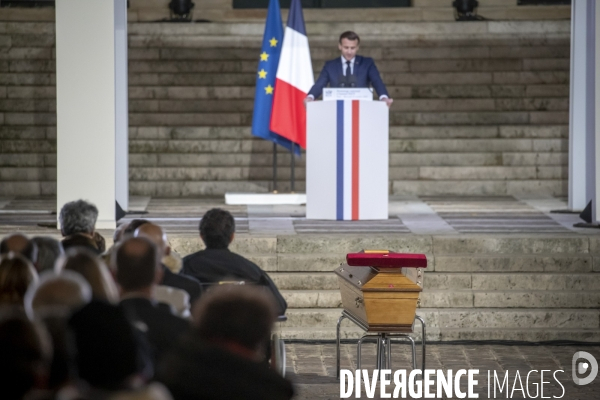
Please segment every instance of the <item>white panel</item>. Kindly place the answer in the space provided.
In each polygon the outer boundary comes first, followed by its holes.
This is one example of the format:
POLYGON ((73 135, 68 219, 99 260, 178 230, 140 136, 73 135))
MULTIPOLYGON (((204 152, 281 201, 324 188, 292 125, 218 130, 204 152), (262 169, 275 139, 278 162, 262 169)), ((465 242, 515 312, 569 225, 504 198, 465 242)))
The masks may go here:
POLYGON ((344 199, 343 206, 344 204, 343 220, 352 220, 352 100, 344 100, 344 166, 343 171, 344 193, 343 197, 344 199))
POLYGON ((283 45, 276 77, 290 84, 303 92, 307 93, 314 84, 314 80, 308 40, 306 36, 288 27, 285 28, 283 45))
POLYGON ((115 0, 115 109, 115 132, 116 136, 115 140, 116 180, 116 199, 120 206, 125 210, 129 210, 128 161, 128 69, 127 63, 128 59, 127 18, 127 0, 115 0))
POLYGON ((582 210, 587 205, 586 192, 586 92, 587 44, 587 26, 586 11, 590 0, 574 0, 572 8, 571 21, 571 33, 570 104, 569 149, 569 203, 568 208, 572 210, 582 210))
POLYGON ((114 1, 80 0, 56 0, 56 11, 57 151, 57 206, 59 210, 65 202, 80 199, 85 199, 95 204, 99 210, 97 228, 115 228, 115 25, 114 1))
POLYGON ((384 102, 376 101, 360 101, 360 168, 359 179, 360 183, 359 202, 359 215, 361 220, 388 219, 389 187, 388 179, 389 169, 389 110, 384 102))
POLYGON ((336 125, 336 102, 309 102, 307 106, 307 141, 306 164, 306 215, 307 219, 323 219, 336 220, 336 214, 336 125))

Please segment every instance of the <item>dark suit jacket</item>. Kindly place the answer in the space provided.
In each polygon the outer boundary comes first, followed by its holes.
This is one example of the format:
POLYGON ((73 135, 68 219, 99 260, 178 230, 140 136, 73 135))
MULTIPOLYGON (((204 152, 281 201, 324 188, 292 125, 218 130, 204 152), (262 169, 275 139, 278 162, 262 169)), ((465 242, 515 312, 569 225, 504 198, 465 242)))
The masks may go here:
POLYGON ((163 264, 163 279, 160 284, 166 286, 172 287, 184 290, 189 294, 190 298, 190 304, 193 304, 196 299, 200 296, 202 288, 200 282, 196 279, 190 276, 187 276, 176 274, 171 271, 165 266, 163 264))
POLYGON ((185 320, 174 315, 170 312, 168 307, 162 307, 148 299, 140 297, 132 297, 121 300, 120 305, 128 319, 136 328, 144 333, 151 348, 155 361, 159 360, 177 341, 181 335, 189 329, 189 323, 185 320))
POLYGON ((170 351, 159 366, 157 378, 166 385, 176 400, 201 400, 224 399, 264 400, 286 400, 291 399, 294 393, 291 383, 269 368, 268 364, 248 360, 220 348, 203 343, 193 331, 182 337, 178 344, 170 351))
POLYGON ((204 284, 209 283, 216 283, 223 280, 232 279, 242 280, 252 283, 268 287, 274 296, 278 306, 279 315, 284 315, 287 308, 287 303, 280 293, 276 286, 270 278, 262 269, 252 262, 241 256, 226 249, 205 249, 189 255, 183 258, 183 263, 182 274, 189 275, 197 279, 204 284))
MULTIPOLYGON (((384 95, 389 96, 386 88, 383 82, 372 58, 359 56, 357 55, 355 58, 353 74, 356 78, 356 87, 368 87, 372 85, 378 96, 384 95)), ((339 87, 344 78, 343 71, 343 65, 339 56, 338 58, 326 62, 318 79, 310 90, 308 94, 313 95, 316 100, 321 95, 323 88, 328 85, 331 87, 339 87)))

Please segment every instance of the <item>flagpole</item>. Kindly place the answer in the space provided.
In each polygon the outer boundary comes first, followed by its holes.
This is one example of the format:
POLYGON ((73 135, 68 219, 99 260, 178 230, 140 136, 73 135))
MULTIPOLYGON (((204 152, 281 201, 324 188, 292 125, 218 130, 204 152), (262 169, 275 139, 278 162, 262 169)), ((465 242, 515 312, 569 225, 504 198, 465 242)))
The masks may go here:
POLYGON ((274 141, 273 144, 273 193, 277 193, 277 145, 274 141))
POLYGON ((295 143, 292 142, 291 151, 290 149, 291 159, 291 193, 295 193, 295 162, 294 151, 295 143))

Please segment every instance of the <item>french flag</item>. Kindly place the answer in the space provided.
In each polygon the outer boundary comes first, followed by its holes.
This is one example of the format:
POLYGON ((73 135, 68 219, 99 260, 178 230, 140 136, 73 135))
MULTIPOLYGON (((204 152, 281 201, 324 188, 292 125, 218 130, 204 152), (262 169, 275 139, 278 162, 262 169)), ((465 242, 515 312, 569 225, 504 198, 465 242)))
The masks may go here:
POLYGON ((314 79, 309 46, 300 0, 292 0, 285 32, 276 78, 271 119, 269 129, 306 149, 306 110, 304 104, 304 100, 314 83, 314 79))

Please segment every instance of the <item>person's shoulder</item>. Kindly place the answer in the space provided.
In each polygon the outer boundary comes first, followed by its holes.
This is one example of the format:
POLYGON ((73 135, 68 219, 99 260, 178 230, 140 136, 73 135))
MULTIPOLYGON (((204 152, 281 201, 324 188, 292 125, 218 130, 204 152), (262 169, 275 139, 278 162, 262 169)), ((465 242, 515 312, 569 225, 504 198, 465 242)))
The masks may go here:
POLYGON ((370 57, 368 57, 357 55, 355 60, 364 65, 369 64, 374 64, 374 59, 370 57))

